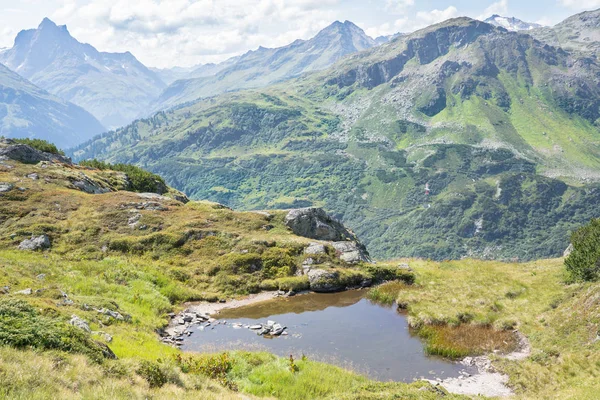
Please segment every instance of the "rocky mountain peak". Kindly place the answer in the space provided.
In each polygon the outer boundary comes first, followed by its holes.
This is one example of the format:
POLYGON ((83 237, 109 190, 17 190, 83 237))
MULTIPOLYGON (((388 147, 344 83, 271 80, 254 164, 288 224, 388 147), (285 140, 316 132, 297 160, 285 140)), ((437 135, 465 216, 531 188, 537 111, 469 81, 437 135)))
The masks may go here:
POLYGON ((542 25, 523 21, 514 17, 506 17, 495 14, 483 21, 492 25, 504 28, 510 31, 526 31, 535 29, 541 27, 542 25))

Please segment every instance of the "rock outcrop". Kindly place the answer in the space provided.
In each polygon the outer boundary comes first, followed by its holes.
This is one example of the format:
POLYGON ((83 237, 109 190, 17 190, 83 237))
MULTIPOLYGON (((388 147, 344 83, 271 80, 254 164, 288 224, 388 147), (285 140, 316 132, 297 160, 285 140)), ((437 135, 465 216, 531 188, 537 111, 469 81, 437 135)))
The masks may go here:
MULTIPOLYGON (((313 239, 330 242, 331 246, 335 249, 337 256, 343 261, 349 264, 355 264, 361 262, 370 262, 371 260, 368 252, 365 246, 361 244, 356 235, 341 223, 329 216, 322 208, 310 208, 294 209, 289 211, 285 218, 285 224, 291 229, 294 234, 313 239)), ((311 243, 305 250, 305 254, 316 255, 326 253, 325 245, 318 243, 311 243)))
POLYGON ((28 164, 36 164, 42 161, 52 161, 67 164, 71 164, 71 160, 64 156, 57 154, 49 153, 40 151, 28 145, 18 143, 10 139, 0 139, 0 160, 4 159, 8 159, 28 164))
POLYGON ((306 208, 290 210, 285 219, 286 225, 297 235, 318 240, 333 241, 356 240, 356 236, 348 230, 339 222, 330 217, 323 209, 311 207, 312 208, 306 208))

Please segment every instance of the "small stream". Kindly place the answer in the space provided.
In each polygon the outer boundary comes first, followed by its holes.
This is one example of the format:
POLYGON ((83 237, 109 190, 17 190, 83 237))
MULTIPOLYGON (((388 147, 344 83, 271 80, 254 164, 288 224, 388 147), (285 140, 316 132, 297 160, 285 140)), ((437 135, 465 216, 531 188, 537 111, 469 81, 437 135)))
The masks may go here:
POLYGON ((235 309, 226 309, 214 317, 222 322, 202 330, 197 325, 189 329, 195 334, 185 340, 182 350, 208 352, 232 350, 263 350, 286 357, 291 354, 298 359, 304 354, 312 360, 322 361, 348 368, 377 380, 409 382, 421 378, 434 379, 439 378, 458 377, 461 372, 470 372, 464 366, 439 358, 426 356, 422 341, 410 334, 406 316, 398 312, 396 307, 379 305, 365 298, 366 291, 349 291, 341 293, 323 294, 313 293, 259 303, 235 309), (269 319, 287 327, 287 335, 272 338, 260 336, 254 331, 241 327, 233 327, 237 323, 244 325, 265 324, 269 319))

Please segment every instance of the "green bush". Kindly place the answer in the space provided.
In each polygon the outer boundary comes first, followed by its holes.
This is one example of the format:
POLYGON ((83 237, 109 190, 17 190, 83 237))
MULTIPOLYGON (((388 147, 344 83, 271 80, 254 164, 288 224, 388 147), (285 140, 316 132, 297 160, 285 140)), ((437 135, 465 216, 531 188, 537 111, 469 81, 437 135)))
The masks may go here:
POLYGON ((158 388, 164 386, 168 381, 168 376, 162 365, 156 362, 145 360, 143 360, 136 371, 138 375, 144 378, 148 383, 151 388, 158 388))
POLYGON ((571 242, 573 246, 573 250, 569 256, 565 259, 565 266, 574 281, 596 281, 600 279, 600 219, 594 219, 587 225, 574 232, 571 237, 571 242))
POLYGON ((232 369, 234 365, 234 360, 230 357, 228 353, 220 353, 222 354, 195 356, 183 357, 180 355, 175 356, 176 362, 183 372, 203 375, 216 380, 221 384, 235 390, 237 389, 235 384, 228 379, 228 374, 232 369))
POLYGON ((13 138, 14 142, 30 146, 40 151, 44 152, 63 156, 65 155, 63 151, 58 149, 55 145, 45 140, 37 139, 22 138, 20 139, 14 139, 13 138))
POLYGON ((79 165, 102 170, 111 170, 125 173, 128 177, 130 182, 129 189, 135 192, 149 192, 162 194, 166 193, 168 189, 163 178, 156 174, 146 171, 139 167, 128 164, 112 164, 94 159, 90 160, 85 160, 80 162, 79 165))
POLYGON ((5 345, 17 348, 30 348, 44 350, 60 350, 68 352, 86 354, 96 361, 103 358, 102 348, 83 331, 63 321, 58 318, 42 315, 26 301, 14 299, 1 299, 0 304, 0 345, 5 345))

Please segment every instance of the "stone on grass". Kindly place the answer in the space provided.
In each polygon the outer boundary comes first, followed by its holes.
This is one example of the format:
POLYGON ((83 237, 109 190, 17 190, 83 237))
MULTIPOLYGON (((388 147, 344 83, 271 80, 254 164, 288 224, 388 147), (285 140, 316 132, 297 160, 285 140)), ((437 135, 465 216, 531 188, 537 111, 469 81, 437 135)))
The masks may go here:
POLYGON ((70 320, 69 323, 74 326, 87 332, 91 332, 91 330, 87 322, 80 318, 76 315, 72 315, 70 320))
POLYGON ((33 236, 29 239, 24 240, 19 244, 18 248, 21 250, 26 250, 35 251, 50 248, 51 245, 49 237, 46 235, 41 235, 39 236, 33 236))

